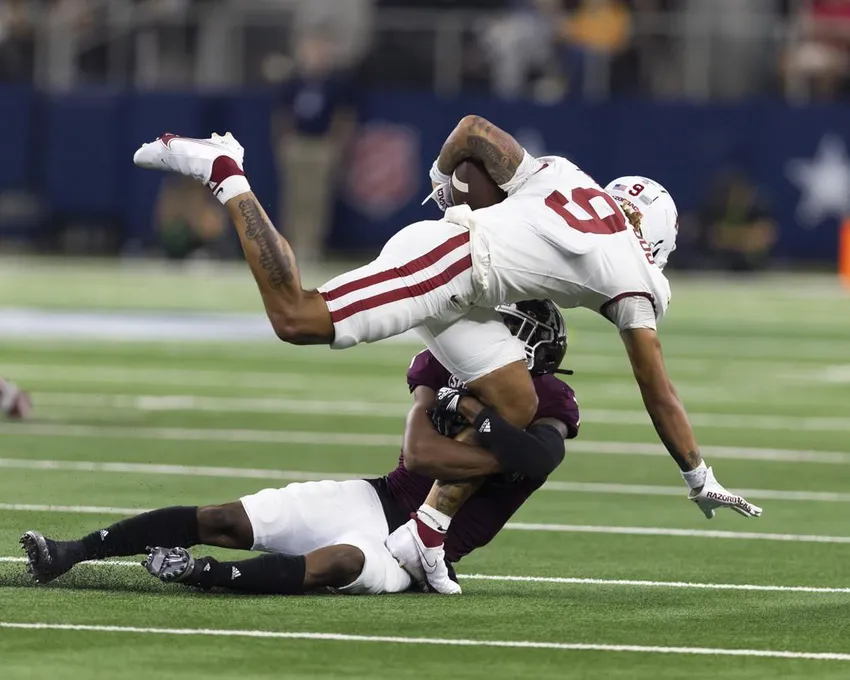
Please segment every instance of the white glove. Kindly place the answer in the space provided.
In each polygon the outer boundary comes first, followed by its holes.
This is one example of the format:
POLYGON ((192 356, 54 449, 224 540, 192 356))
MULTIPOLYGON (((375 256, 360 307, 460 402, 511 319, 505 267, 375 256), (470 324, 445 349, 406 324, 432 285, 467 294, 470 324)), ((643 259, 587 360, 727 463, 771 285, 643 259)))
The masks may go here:
POLYGON ((763 509, 746 501, 742 496, 730 493, 714 477, 713 469, 709 467, 705 472, 705 479, 702 487, 692 488, 687 497, 696 503, 708 519, 714 518, 715 509, 727 507, 746 517, 760 517, 763 509))
POLYGON ((391 534, 385 544, 392 555, 412 578, 421 584, 427 584, 436 592, 442 594, 453 595, 462 593, 460 585, 450 579, 447 567, 445 563, 445 551, 442 545, 430 548, 425 546, 418 532, 416 520, 412 519, 391 534))
POLYGON ((453 206, 453 200, 451 182, 438 184, 428 196, 423 200, 422 205, 424 205, 430 200, 432 199, 444 213, 448 208, 453 206))

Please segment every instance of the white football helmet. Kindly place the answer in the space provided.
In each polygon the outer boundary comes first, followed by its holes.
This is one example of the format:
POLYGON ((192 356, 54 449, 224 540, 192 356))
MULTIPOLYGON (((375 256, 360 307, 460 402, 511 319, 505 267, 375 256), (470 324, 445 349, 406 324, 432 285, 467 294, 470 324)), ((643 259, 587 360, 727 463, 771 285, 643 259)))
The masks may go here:
POLYGON ((639 176, 624 176, 611 181, 604 189, 623 207, 640 215, 640 236, 650 244, 654 261, 659 268, 663 269, 671 252, 676 249, 676 239, 678 232, 678 211, 672 198, 665 188, 658 183, 648 178, 639 176))

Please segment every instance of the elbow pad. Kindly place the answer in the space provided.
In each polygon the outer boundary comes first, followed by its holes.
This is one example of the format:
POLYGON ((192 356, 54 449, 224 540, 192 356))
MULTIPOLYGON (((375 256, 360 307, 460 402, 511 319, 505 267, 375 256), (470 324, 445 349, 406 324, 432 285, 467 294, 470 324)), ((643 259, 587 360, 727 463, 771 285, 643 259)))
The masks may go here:
POLYGON ((484 408, 478 415, 473 423, 478 443, 492 453, 498 460, 504 473, 519 473, 532 478, 544 478, 554 471, 563 460, 565 455, 564 439, 557 430, 547 425, 534 425, 526 430, 515 427, 506 421, 491 408, 484 408))

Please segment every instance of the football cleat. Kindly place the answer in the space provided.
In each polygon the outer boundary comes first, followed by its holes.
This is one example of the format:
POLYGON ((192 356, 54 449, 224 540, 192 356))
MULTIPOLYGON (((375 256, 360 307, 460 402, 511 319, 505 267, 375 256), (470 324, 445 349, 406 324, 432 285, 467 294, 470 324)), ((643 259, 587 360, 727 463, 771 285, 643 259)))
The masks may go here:
POLYGON ((147 559, 142 564, 151 575, 166 583, 175 582, 190 586, 204 587, 201 582, 201 575, 209 570, 212 558, 205 557, 196 559, 184 548, 148 547, 149 554, 147 559))
POLYGON ((444 546, 426 547, 419 535, 416 520, 412 519, 391 534, 385 542, 386 547, 399 564, 414 580, 436 592, 442 594, 453 595, 462 593, 461 585, 451 579, 445 561, 445 553, 444 546))
POLYGON ((67 572, 77 563, 73 555, 63 548, 62 544, 47 538, 37 531, 28 531, 20 538, 19 542, 26 555, 26 569, 32 576, 35 582, 42 584, 47 583, 67 572))
POLYGON ((205 139, 189 138, 167 133, 150 143, 143 144, 134 154, 134 163, 141 168, 169 171, 193 178, 203 183, 216 193, 224 180, 235 175, 244 176, 244 149, 229 131, 223 136, 214 133, 211 138, 205 139))

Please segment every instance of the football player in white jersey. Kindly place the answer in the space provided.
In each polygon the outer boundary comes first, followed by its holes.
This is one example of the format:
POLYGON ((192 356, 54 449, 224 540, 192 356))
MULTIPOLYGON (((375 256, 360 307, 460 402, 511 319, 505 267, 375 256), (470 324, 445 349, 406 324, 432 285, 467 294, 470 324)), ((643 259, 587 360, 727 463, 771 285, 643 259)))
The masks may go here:
MULTIPOLYGON (((293 344, 325 344, 341 349, 416 329, 438 361, 509 424, 526 428, 538 406, 522 343, 507 330, 494 308, 500 304, 548 297, 563 307, 588 307, 612 321, 619 330, 651 420, 690 490, 688 495, 709 518, 717 508, 728 507, 747 517, 759 516, 762 510, 722 487, 702 460, 687 414, 666 372, 655 326, 669 305, 670 288, 653 253, 666 257, 674 243, 663 210, 651 210, 657 204, 676 211, 668 195, 656 183, 614 181, 610 194, 564 157, 532 158, 513 137, 479 116, 465 116, 449 135, 431 171, 436 197, 443 197, 444 218, 409 224, 390 239, 374 262, 342 275, 315 290, 304 291, 292 249, 271 223, 250 187, 243 169, 244 150, 230 134, 199 140, 167 134, 140 148, 133 157, 137 166, 189 175, 209 186, 232 218, 276 335, 293 344), (467 206, 449 206, 445 200, 454 167, 467 158, 479 160, 508 197, 497 205, 474 211, 467 206), (621 205, 631 214, 637 228, 629 224, 621 205)), ((437 483, 415 517, 389 537, 387 545, 401 564, 415 564, 438 592, 456 593, 444 567, 442 540, 454 514, 477 487, 475 483, 437 483)), ((458 436, 465 441, 474 442, 474 429, 458 436)), ((447 410, 461 401, 447 394, 447 410)))

